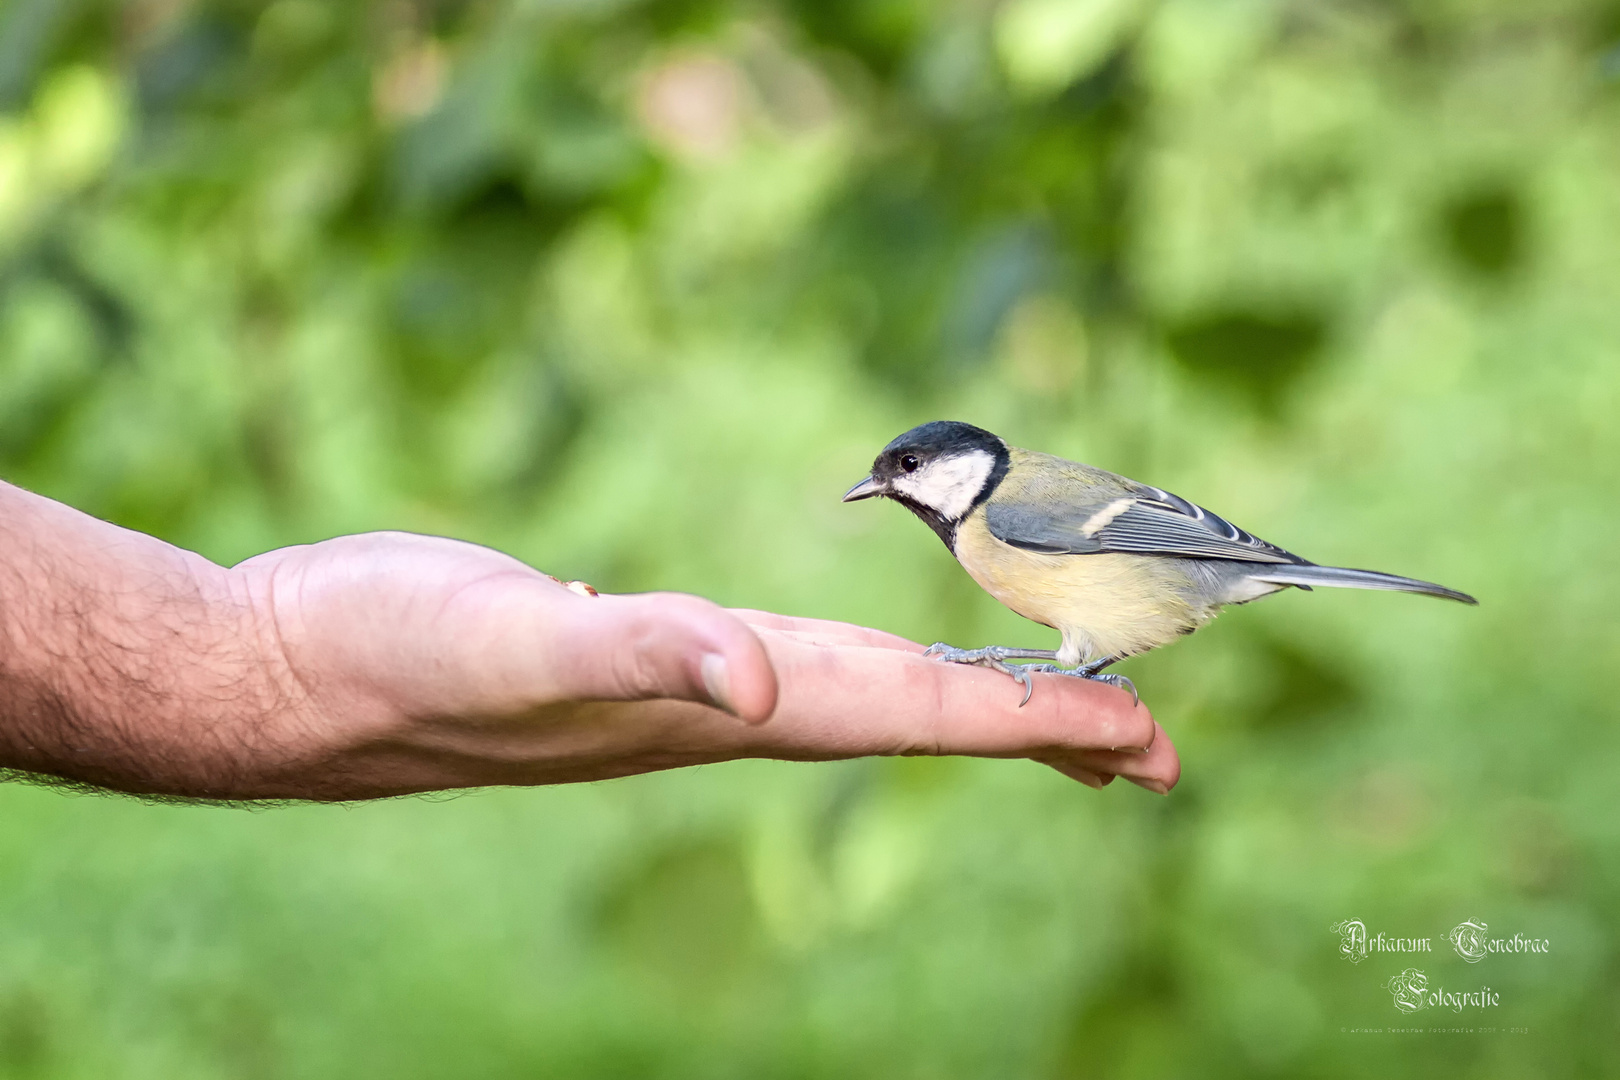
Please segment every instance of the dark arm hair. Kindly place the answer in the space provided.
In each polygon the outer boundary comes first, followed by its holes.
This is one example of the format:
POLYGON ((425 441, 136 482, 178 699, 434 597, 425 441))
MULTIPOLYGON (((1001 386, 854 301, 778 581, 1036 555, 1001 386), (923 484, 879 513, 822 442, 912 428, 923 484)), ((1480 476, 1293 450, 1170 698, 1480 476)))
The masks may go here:
POLYGON ((0 768, 138 793, 227 797, 253 786, 252 777, 285 760, 295 688, 280 666, 274 628, 265 626, 228 570, 148 536, 122 529, 0 482, 0 768))

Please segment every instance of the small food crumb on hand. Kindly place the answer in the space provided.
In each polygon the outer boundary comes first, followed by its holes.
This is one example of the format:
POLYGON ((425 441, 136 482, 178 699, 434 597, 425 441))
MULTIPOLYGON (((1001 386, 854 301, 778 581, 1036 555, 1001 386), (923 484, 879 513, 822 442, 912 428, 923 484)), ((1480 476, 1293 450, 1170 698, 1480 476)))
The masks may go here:
POLYGON ((548 573, 547 578, 582 596, 595 597, 599 595, 598 590, 589 584, 578 580, 564 581, 548 573))

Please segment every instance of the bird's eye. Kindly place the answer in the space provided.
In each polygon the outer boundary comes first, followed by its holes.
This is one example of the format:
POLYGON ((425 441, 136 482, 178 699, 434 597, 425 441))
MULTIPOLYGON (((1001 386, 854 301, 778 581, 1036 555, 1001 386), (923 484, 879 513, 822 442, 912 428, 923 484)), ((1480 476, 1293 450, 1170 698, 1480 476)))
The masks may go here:
POLYGON ((918 468, 920 464, 919 459, 914 455, 907 455, 903 456, 900 460, 901 467, 905 472, 910 473, 915 472, 918 468))

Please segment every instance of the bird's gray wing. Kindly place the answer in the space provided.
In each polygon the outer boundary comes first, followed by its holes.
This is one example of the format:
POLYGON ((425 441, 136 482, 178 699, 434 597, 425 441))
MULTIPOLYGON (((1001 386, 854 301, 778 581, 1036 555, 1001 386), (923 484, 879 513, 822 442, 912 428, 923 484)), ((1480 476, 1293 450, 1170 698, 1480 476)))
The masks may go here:
POLYGON ((1133 484, 1129 492, 1109 500, 1090 489, 1076 500, 991 499, 986 508, 986 524, 994 537, 1022 549, 1049 554, 1089 554, 1115 552, 1178 557, 1221 559, 1261 563, 1305 564, 1304 560, 1241 529, 1209 511, 1162 489, 1133 484))

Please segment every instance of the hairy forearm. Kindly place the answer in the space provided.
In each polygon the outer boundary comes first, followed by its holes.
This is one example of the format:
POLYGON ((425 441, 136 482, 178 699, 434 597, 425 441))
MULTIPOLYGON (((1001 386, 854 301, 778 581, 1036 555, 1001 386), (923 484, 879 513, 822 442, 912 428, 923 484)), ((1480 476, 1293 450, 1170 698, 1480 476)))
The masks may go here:
POLYGON ((50 775, 133 792, 234 798, 258 786, 258 779, 294 755, 295 691, 277 669, 272 634, 232 573, 193 554, 0 483, 0 767, 50 775))

